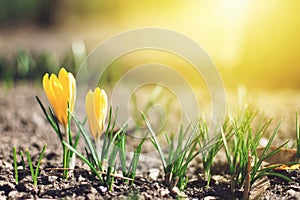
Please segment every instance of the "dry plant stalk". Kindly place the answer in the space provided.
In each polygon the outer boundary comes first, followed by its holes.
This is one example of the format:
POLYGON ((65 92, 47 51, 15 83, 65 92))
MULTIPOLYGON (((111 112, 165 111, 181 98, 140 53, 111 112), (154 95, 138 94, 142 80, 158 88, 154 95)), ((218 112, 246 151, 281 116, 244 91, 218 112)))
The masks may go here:
POLYGON ((250 191, 251 186, 250 188, 251 183, 250 185, 251 174, 250 176, 251 170, 251 166, 252 158, 250 149, 248 149, 248 159, 247 168, 247 172, 244 185, 243 199, 247 200, 249 199, 250 191))

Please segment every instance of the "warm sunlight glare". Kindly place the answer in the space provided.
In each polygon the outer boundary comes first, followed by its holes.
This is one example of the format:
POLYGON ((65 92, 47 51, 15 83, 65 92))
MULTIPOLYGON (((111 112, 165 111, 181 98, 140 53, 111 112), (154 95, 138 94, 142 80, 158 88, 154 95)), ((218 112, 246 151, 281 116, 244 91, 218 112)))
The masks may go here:
POLYGON ((218 19, 220 20, 219 25, 222 30, 219 34, 222 34, 224 39, 223 40, 222 49, 219 55, 219 59, 224 65, 226 67, 234 68, 239 60, 242 52, 243 43, 245 39, 244 36, 246 29, 245 29, 248 21, 250 1, 248 0, 229 0, 225 1, 223 0, 219 0, 215 2, 216 10, 218 19))

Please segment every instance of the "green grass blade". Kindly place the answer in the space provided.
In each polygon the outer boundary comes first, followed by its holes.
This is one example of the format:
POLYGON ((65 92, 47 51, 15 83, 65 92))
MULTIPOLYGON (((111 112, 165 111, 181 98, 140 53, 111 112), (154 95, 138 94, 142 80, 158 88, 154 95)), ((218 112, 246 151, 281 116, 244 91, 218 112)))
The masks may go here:
POLYGON ((114 146, 111 153, 109 157, 108 164, 110 166, 114 166, 115 164, 116 159, 118 151, 119 150, 117 145, 114 145, 114 146))
POLYGON ((21 149, 20 153, 22 166, 23 170, 26 170, 25 163, 24 154, 22 150, 21 149))
POLYGON ((119 145, 120 145, 119 154, 121 162, 122 170, 124 176, 126 176, 127 167, 126 164, 126 134, 121 134, 121 137, 119 145))
POLYGON ((168 145, 171 145, 171 142, 167 133, 165 135, 167 142, 168 145))
MULTIPOLYGON (((277 134, 279 130, 279 128, 281 124, 282 120, 281 120, 276 127, 271 136, 263 152, 262 153, 261 157, 258 161, 258 162, 254 167, 254 169, 256 172, 261 165, 262 163, 266 158, 266 155, 269 150, 270 147, 275 138, 275 137, 277 134)), ((254 174, 253 173, 251 179, 256 175, 254 174)))
POLYGON ((40 154, 36 168, 35 172, 35 176, 37 179, 39 172, 40 166, 42 159, 44 155, 44 153, 46 149, 47 144, 46 146, 45 144, 40 154))
POLYGON ((81 132, 79 130, 75 139, 73 147, 76 149, 77 149, 77 147, 80 137, 81 133, 80 135, 81 132))
POLYGON ((269 176, 275 176, 283 179, 289 182, 293 180, 293 179, 280 173, 273 172, 269 172, 264 175, 269 176))
POLYGON ((221 130, 221 134, 225 150, 226 155, 227 157, 228 163, 230 166, 232 162, 230 157, 230 153, 227 142, 225 134, 223 131, 222 127, 220 130, 221 130))
MULTIPOLYGON (((112 123, 115 124, 115 120, 116 121, 115 119, 113 123, 112 121, 112 106, 110 106, 108 121, 107 127, 106 130, 104 134, 104 139, 102 147, 101 158, 101 162, 102 162, 107 159, 107 152, 108 154, 107 150, 109 147, 109 139, 113 139, 110 136, 111 136, 113 131, 114 125, 112 125, 112 123), (109 134, 110 132, 110 135, 109 134)), ((116 114, 117 116, 117 113, 116 114)))
POLYGON ((111 129, 113 131, 115 127, 116 123, 117 120, 116 120, 118 116, 118 108, 117 106, 115 113, 115 115, 113 123, 111 129))
POLYGON ((110 129, 112 117, 112 106, 110 106, 108 118, 107 127, 105 131, 105 133, 108 133, 110 129))
POLYGON ((15 179, 17 185, 19 181, 18 177, 18 173, 17 158, 16 147, 14 147, 13 150, 13 163, 14 165, 15 179))
POLYGON ((156 146, 158 151, 161 158, 164 169, 165 171, 167 166, 166 163, 162 150, 156 137, 156 135, 145 115, 143 112, 144 111, 141 111, 141 115, 142 115, 144 122, 145 120, 146 125, 148 128, 152 136, 153 142, 154 140, 155 146, 156 146))
POLYGON ((25 154, 26 154, 30 169, 32 178, 32 179, 35 187, 37 185, 36 180, 35 173, 33 167, 33 165, 30 154, 28 150, 28 148, 25 152, 25 154))
POLYGON ((142 148, 143 145, 146 139, 149 132, 146 135, 139 144, 137 148, 135 149, 134 154, 134 155, 130 164, 129 172, 130 176, 130 177, 134 179, 136 172, 137 167, 140 155, 142 148))

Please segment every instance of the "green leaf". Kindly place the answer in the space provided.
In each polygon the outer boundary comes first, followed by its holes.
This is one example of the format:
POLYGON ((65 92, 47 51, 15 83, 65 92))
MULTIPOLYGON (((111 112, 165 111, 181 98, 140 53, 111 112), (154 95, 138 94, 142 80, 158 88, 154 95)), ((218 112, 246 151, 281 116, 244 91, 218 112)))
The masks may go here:
POLYGON ((90 152, 94 161, 94 163, 97 163, 99 168, 100 168, 101 171, 102 169, 102 164, 98 158, 98 155, 96 153, 95 148, 93 144, 90 139, 89 133, 86 132, 83 126, 78 120, 71 112, 70 114, 72 117, 76 125, 82 134, 84 139, 85 139, 85 141, 90 152))

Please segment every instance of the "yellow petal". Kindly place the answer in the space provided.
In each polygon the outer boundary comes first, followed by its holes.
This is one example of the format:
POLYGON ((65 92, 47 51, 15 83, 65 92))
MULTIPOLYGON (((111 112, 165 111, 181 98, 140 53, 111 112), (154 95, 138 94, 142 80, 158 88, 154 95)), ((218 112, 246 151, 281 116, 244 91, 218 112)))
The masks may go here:
POLYGON ((76 100, 76 81, 72 73, 68 73, 69 84, 70 98, 69 97, 70 110, 73 111, 75 102, 76 100))
POLYGON ((103 131, 105 122, 105 121, 107 109, 107 97, 106 93, 102 88, 101 91, 99 87, 98 86, 95 90, 94 98, 95 108, 95 113, 97 121, 97 131, 100 136, 103 131))
POLYGON ((74 77, 72 73, 66 71, 65 68, 61 68, 59 72, 58 79, 61 84, 62 85, 65 96, 66 99, 69 104, 69 107, 72 112, 74 107, 76 96, 76 82, 74 77))
POLYGON ((89 125, 90 131, 94 138, 97 138, 97 127, 96 129, 97 124, 94 111, 94 94, 90 89, 88 93, 86 96, 85 104, 86 106, 86 111, 89 125))
POLYGON ((63 68, 61 68, 58 75, 58 79, 61 85, 63 90, 64 90, 64 93, 66 97, 66 99, 69 99, 70 93, 70 85, 68 76, 68 72, 63 68))
POLYGON ((107 113, 107 109, 108 103, 107 95, 105 91, 105 90, 102 89, 101 92, 102 96, 101 94, 101 108, 100 106, 101 114, 101 124, 102 128, 101 126, 102 131, 101 132, 103 131, 105 125, 105 121, 107 113))
POLYGON ((56 99, 55 94, 53 92, 51 84, 49 79, 49 75, 50 74, 46 73, 43 78, 43 87, 49 102, 50 102, 51 105, 55 112, 55 109, 57 106, 58 105, 56 99))
POLYGON ((70 96, 70 85, 68 76, 68 72, 63 68, 61 68, 58 75, 58 79, 57 79, 61 86, 64 96, 64 101, 69 100, 70 96))
POLYGON ((99 121, 100 117, 100 113, 101 97, 101 92, 99 87, 98 86, 95 90, 94 95, 94 101, 95 113, 97 121, 99 121))
POLYGON ((60 121, 65 127, 68 121, 67 118, 67 105, 68 101, 67 96, 64 91, 62 85, 56 76, 57 75, 51 74, 50 79, 50 88, 52 91, 56 100, 58 106, 54 107, 55 113, 59 121, 60 121))

